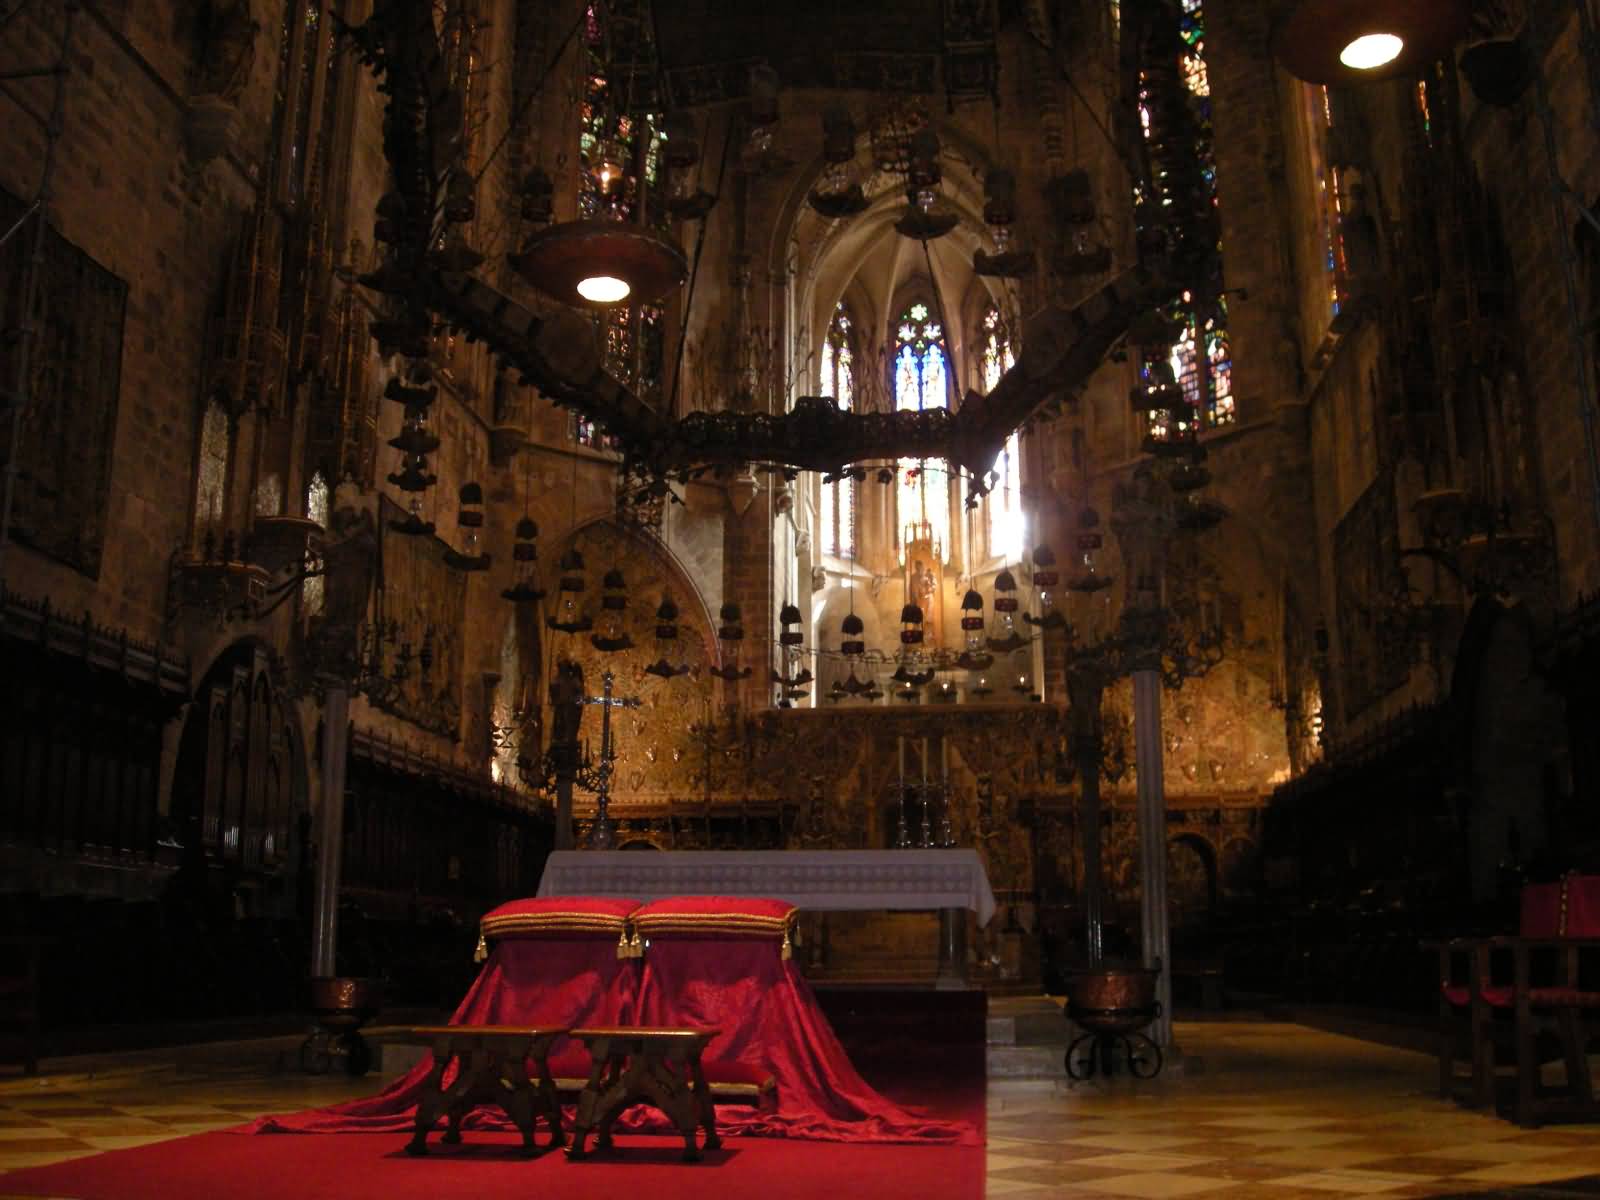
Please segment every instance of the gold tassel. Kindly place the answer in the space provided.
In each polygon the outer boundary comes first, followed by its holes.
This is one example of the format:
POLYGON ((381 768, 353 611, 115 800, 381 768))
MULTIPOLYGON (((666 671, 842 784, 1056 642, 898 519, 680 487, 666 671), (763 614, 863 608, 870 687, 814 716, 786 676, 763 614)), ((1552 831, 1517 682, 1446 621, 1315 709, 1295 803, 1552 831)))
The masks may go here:
POLYGON ((781 950, 781 959, 786 960, 791 959, 792 953, 792 947, 789 930, 786 925, 784 933, 781 950))
POLYGON ((618 959, 625 959, 632 956, 627 931, 624 927, 619 936, 619 941, 617 945, 616 955, 618 959))
POLYGON ((481 963, 485 961, 488 955, 488 950, 485 938, 481 929, 473 957, 474 963, 481 963))
POLYGON ((641 959, 644 955, 644 944, 637 930, 635 930, 631 941, 630 952, 631 957, 641 959))

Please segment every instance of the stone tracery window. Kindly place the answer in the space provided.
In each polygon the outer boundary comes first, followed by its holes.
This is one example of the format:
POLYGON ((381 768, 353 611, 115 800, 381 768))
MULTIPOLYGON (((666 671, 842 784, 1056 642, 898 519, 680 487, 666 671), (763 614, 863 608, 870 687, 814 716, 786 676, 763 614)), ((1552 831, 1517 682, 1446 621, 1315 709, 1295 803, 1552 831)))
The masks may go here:
POLYGON ((1340 167, 1330 160, 1329 139, 1334 123, 1332 102, 1327 85, 1307 85, 1303 87, 1307 110, 1308 143, 1313 183, 1317 190, 1323 259, 1327 277, 1331 317, 1338 318, 1346 301, 1347 264, 1342 226, 1346 201, 1345 184, 1340 167))
MULTIPOLYGON (((931 314, 928 304, 918 301, 908 306, 897 323, 895 350, 891 366, 896 411, 920 411, 949 407, 949 364, 943 330, 931 314)), ((916 542, 929 542, 937 559, 947 561, 950 545, 949 467, 944 459, 900 459, 897 464, 897 542, 902 563, 908 546, 916 542)))
MULTIPOLYGON (((984 501, 985 528, 989 555, 1012 561, 1021 558, 1025 529, 1021 501, 1019 432, 1013 431, 1008 437, 989 474, 990 491, 984 501)), ((994 389, 1015 360, 1009 332, 998 308, 991 303, 981 319, 983 389, 986 394, 994 389)))
POLYGON ((232 440, 231 420, 221 403, 214 400, 206 406, 201 425, 194 496, 194 547, 201 550, 208 538, 219 543, 228 525, 227 499, 232 440))
MULTIPOLYGON (((852 325, 849 313, 842 300, 836 308, 822 347, 818 385, 820 395, 832 398, 842 411, 851 411, 854 406, 854 363, 852 342, 852 325)), ((820 484, 818 519, 819 543, 824 554, 842 558, 849 558, 853 552, 856 512, 856 490, 854 478, 846 477, 835 482, 820 484)))
MULTIPOLYGON (((306 517, 318 523, 326 530, 328 526, 331 507, 331 490, 325 477, 318 471, 313 476, 306 489, 305 506, 306 517)), ((302 597, 306 612, 312 615, 319 615, 323 610, 325 595, 325 578, 319 574, 304 578, 302 585, 302 597)))

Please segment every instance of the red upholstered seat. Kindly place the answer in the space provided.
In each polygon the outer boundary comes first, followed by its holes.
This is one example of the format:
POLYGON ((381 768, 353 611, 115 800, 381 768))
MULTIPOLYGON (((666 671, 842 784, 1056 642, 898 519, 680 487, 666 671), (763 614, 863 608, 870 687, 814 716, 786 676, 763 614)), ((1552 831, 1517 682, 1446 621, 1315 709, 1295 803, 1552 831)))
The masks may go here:
MULTIPOLYGON (((1479 993, 1490 1006, 1498 1008, 1509 1008, 1513 1005, 1514 989, 1511 985, 1491 985, 1480 987, 1479 993)), ((1446 1001, 1456 1007, 1467 1007, 1471 1002, 1471 989, 1465 984, 1444 984, 1443 990, 1446 1001)))

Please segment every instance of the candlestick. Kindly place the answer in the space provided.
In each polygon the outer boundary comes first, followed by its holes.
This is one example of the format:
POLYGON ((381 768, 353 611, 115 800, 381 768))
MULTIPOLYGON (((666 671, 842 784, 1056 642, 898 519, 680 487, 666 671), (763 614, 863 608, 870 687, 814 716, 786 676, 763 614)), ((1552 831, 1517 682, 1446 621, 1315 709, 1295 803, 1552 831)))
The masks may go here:
POLYGON ((897 736, 897 742, 899 769, 899 782, 903 794, 905 782, 905 740, 903 735, 897 736))
POLYGON ((923 737, 921 741, 921 764, 922 782, 925 791, 928 781, 929 753, 929 742, 927 737, 923 737))

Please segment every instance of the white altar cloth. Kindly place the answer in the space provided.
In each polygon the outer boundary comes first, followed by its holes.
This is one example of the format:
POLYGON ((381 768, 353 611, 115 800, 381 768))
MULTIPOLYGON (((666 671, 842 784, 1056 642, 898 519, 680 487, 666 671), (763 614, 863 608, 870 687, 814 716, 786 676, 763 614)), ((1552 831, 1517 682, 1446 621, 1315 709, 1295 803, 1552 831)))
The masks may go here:
POLYGON ((736 851, 557 851, 549 854, 537 896, 614 896, 647 902, 677 895, 752 896, 786 900, 805 910, 918 910, 965 908, 975 911, 980 926, 989 923, 996 903, 982 861, 975 850, 968 849, 736 851))

